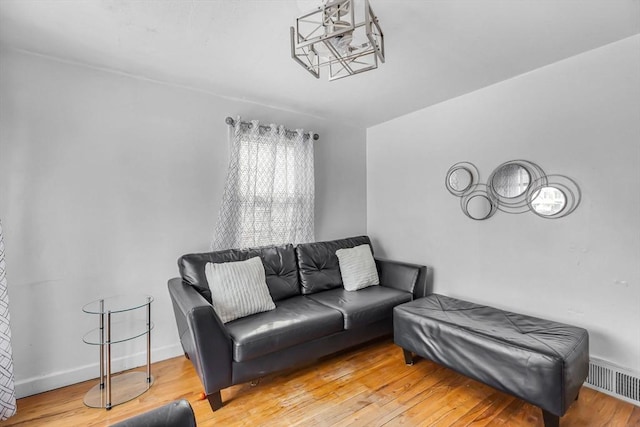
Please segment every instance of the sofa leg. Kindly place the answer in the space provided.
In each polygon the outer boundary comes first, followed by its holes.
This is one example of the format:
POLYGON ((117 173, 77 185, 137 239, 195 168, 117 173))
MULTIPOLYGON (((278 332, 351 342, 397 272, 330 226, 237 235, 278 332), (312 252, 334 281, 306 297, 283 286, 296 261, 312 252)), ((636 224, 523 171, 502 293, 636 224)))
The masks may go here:
POLYGON ((207 398, 211 407, 214 412, 222 407, 222 402, 221 395, 220 391, 218 391, 207 395, 207 398))
POLYGON ((412 353, 409 351, 405 349, 403 349, 403 353, 405 362, 406 365, 411 366, 414 364, 413 357, 412 353))
POLYGON ((560 417, 549 412, 543 409, 542 409, 544 424, 545 427, 559 427, 559 425, 560 417))

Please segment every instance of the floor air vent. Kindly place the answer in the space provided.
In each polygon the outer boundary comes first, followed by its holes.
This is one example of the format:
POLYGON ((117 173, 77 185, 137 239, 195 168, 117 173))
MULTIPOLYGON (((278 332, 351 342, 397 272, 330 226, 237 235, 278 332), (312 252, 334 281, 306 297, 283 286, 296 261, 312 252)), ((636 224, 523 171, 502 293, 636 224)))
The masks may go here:
POLYGON ((633 404, 640 406, 640 376, 636 374, 635 375, 626 370, 604 361, 592 358, 589 363, 589 373, 585 384, 592 388, 633 404))

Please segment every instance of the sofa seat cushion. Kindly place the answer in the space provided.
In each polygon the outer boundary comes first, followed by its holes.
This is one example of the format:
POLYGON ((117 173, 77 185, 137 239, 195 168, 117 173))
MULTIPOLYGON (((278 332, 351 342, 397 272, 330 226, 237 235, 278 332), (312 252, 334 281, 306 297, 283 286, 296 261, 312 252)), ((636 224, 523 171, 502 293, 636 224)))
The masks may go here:
POLYGON ((412 297, 411 293, 406 292, 380 286, 373 286, 355 291, 347 291, 341 288, 321 292, 309 295, 308 298, 339 311, 344 318, 344 329, 351 329, 364 326, 393 316, 393 308, 399 304, 411 301, 412 297))
POLYGON ((233 359, 237 362, 242 362, 299 344, 339 332, 343 331, 343 317, 341 312, 303 296, 297 296, 276 302, 276 308, 273 310, 238 319, 225 325, 233 341, 233 359))

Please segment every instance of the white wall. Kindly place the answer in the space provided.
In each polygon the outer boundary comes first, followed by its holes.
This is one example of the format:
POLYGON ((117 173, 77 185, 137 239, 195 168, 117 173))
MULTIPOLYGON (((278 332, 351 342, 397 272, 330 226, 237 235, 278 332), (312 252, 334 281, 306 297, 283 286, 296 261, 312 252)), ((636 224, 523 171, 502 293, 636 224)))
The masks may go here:
MULTIPOLYGON (((207 251, 222 195, 228 159, 227 127, 223 120, 229 115, 305 128, 321 134, 316 146, 316 239, 324 240, 366 233, 365 130, 334 123, 318 118, 94 69, 4 49, 0 53, 0 215, 4 226, 16 386, 19 397, 98 376, 98 350, 81 342, 85 332, 97 326, 97 319, 80 311, 85 302, 121 293, 148 293, 155 297, 151 312, 155 327, 152 336, 152 357, 157 360, 181 354, 166 283, 169 278, 177 275, 176 259, 186 252, 207 251)), ((114 347, 115 357, 125 358, 115 365, 119 368, 143 364, 144 339, 114 347)))
POLYGON ((640 54, 640 36, 635 36, 368 129, 367 134, 367 207, 368 231, 380 253, 390 258, 429 264, 435 268, 434 289, 439 293, 582 326, 590 331, 591 355, 640 372, 640 54), (564 174, 575 179, 583 191, 582 204, 569 217, 548 221, 532 214, 512 215, 499 212, 487 221, 472 221, 460 211, 459 199, 449 194, 443 184, 448 168, 458 161, 470 161, 479 168, 482 183, 497 165, 512 159, 527 159, 540 165, 548 174, 564 174))

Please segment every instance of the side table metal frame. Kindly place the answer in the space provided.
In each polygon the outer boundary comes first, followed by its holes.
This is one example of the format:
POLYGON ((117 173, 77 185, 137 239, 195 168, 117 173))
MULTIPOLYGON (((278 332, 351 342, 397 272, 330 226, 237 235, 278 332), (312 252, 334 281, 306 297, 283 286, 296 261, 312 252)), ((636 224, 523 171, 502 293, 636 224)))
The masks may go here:
POLYGON ((111 361, 112 329, 112 310, 104 311, 104 299, 99 300, 99 336, 100 358, 100 382, 86 393, 84 400, 85 405, 92 407, 110 409, 115 405, 128 401, 146 392, 153 383, 154 379, 151 373, 151 303, 153 299, 147 295, 146 310, 146 374, 141 372, 130 372, 117 375, 114 380, 123 388, 128 387, 128 392, 120 393, 116 398, 112 399, 113 386, 112 382, 111 361))

